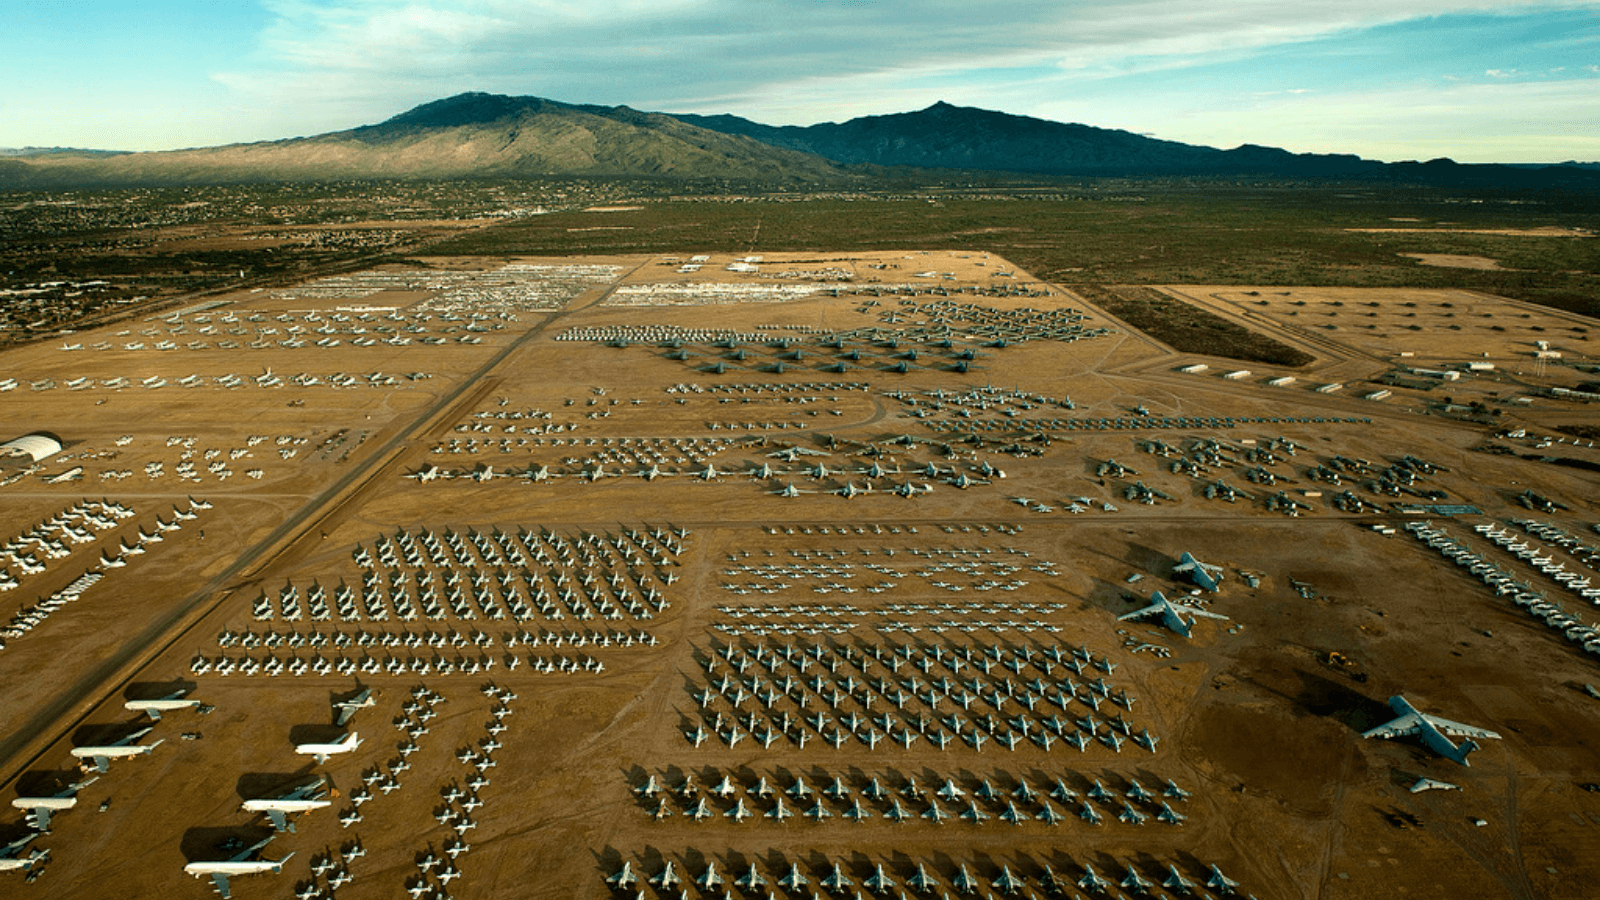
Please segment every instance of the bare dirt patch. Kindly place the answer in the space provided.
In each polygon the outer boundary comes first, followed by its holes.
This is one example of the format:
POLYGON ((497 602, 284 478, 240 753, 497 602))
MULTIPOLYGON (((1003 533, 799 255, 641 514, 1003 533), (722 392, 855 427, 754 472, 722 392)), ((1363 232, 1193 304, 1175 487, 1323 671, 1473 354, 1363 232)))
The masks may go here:
POLYGON ((1478 229, 1410 227, 1391 227, 1347 228, 1345 231, 1363 233, 1426 233, 1545 237, 1594 237, 1593 233, 1587 230, 1553 226, 1520 229, 1478 229))
POLYGON ((1399 256, 1418 260, 1423 265, 1438 267, 1461 268, 1490 271, 1508 271, 1495 260, 1488 257, 1460 254, 1418 253, 1400 253, 1399 256))

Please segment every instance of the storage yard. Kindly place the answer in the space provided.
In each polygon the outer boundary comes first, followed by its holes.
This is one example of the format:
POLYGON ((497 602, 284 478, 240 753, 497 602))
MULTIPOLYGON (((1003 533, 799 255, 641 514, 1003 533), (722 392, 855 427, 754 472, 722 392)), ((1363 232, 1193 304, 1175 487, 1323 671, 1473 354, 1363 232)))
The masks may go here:
POLYGON ((732 254, 686 248, 675 256, 428 258, 254 290, 5 350, 0 393, 16 454, 0 457, 0 777, 12 802, 0 822, 0 879, 6 896, 473 898, 924 896, 1589 897, 1600 870, 1591 849, 1600 831, 1600 592, 1600 456, 1570 426, 1594 427, 1588 318, 1483 294, 1441 290, 1170 285, 1155 289, 1312 357, 1301 367, 1183 354, 994 254, 945 251, 732 254), (1401 695, 1447 737, 1364 740, 1402 714, 1401 695))

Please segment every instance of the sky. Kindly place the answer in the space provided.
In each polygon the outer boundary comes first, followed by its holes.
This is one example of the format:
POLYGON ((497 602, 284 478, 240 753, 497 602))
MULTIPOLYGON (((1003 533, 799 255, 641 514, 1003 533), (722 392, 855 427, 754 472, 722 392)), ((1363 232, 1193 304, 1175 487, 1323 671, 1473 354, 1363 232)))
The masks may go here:
POLYGON ((381 0, 0 0, 0 147, 63 146, 126 150, 173 149, 309 135, 375 123, 424 102, 472 90, 680 113, 731 113, 769 124, 804 124, 920 109, 938 101, 1111 128, 1218 148, 1254 143, 1303 152, 1344 152, 1382 160, 1452 158, 1462 162, 1600 161, 1600 0, 1561 0, 1523 5, 1490 0, 1003 0, 988 4, 956 0, 381 0))

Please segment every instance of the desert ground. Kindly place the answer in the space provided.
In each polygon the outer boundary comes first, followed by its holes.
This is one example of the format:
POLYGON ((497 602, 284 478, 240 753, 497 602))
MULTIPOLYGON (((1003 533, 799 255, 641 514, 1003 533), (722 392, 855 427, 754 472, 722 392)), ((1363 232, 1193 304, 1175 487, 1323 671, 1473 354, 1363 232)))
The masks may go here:
POLYGON ((1600 455, 1561 428, 1594 427, 1588 318, 1460 290, 1164 285, 1158 290, 1314 356, 1295 369, 1180 353, 994 254, 949 251, 729 254, 686 249, 672 256, 434 258, 247 292, 4 352, 6 440, 44 432, 64 446, 46 459, 3 459, 0 529, 10 539, 0 614, 14 617, 0 652, 0 776, 9 798, 58 798, 46 832, 28 810, 6 808, 4 894, 17 897, 210 896, 214 881, 184 868, 241 854, 283 866, 227 878, 233 897, 502 898, 913 896, 1150 896, 1583 898, 1600 875, 1600 704, 1587 584, 1600 564, 1600 455), (1363 740, 1401 693, 1422 712, 1496 732, 1462 767, 1413 738, 1363 740), (243 806, 314 782, 322 807, 288 815, 289 831, 243 806), (1121 620, 1160 592, 1204 612, 1186 637, 1156 619, 1121 620), (1174 571, 1184 553, 1218 568, 1216 592, 1174 571), (150 717, 127 702, 175 696, 200 703, 150 717), (90 752, 148 728, 96 773, 90 752), (304 749, 350 735, 360 743, 320 760, 304 749))

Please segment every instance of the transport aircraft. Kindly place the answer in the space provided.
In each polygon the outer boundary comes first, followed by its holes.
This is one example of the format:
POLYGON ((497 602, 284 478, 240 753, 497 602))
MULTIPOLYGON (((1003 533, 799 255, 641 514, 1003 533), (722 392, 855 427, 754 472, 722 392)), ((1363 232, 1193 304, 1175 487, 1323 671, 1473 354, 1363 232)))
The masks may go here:
POLYGON ((1197 586, 1212 592, 1219 592, 1223 573, 1222 567, 1201 562, 1188 552, 1182 552, 1179 564, 1172 569, 1173 575, 1184 575, 1197 586))
POLYGON ((1425 746, 1442 756, 1464 766, 1470 765, 1467 755, 1481 747, 1474 739, 1500 739, 1500 735, 1495 732, 1455 722, 1423 713, 1410 704, 1401 694, 1390 697, 1388 704, 1398 717, 1362 734, 1363 738, 1391 739, 1404 736, 1417 735, 1425 746), (1459 745, 1450 740, 1451 736, 1468 738, 1459 745))
POLYGON ((1196 618, 1201 617, 1224 620, 1228 617, 1179 602, 1169 600, 1159 590, 1151 594, 1151 604, 1118 617, 1118 621, 1126 621, 1132 619, 1160 617, 1162 625, 1184 637, 1191 637, 1196 618))

